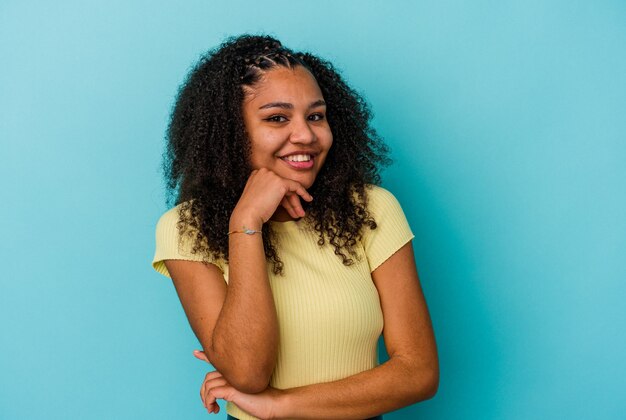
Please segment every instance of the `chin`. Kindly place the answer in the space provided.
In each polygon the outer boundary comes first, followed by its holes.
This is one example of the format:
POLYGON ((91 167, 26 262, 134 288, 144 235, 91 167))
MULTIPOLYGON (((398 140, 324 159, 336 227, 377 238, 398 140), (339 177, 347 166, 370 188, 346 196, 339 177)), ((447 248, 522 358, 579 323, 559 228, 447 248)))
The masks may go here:
POLYGON ((308 180, 292 179, 295 181, 301 184, 304 188, 308 190, 313 184, 314 183, 308 180))
POLYGON ((307 177, 307 178, 300 181, 298 181, 304 188, 308 190, 315 182, 316 178, 314 176, 313 178, 307 177))
POLYGON ((306 189, 310 188, 313 184, 315 181, 315 177, 313 177, 312 179, 310 175, 306 175, 302 176, 304 174, 284 174, 284 175, 277 172, 277 174, 284 177, 285 178, 290 179, 299 183, 306 189))

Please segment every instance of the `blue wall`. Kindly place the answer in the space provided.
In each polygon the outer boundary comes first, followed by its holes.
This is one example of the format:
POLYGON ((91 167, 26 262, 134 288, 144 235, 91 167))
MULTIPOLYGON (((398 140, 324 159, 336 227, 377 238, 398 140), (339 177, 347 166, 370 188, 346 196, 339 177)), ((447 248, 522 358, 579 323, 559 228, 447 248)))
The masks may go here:
POLYGON ((416 258, 437 335, 442 373, 440 391, 434 399, 394 413, 389 418, 453 419, 622 418, 626 409, 626 333, 626 117, 626 6, 621 1, 443 1, 439 2, 281 1, 93 2, 62 0, 56 2, 5 0, 0 5, 0 256, 0 418, 14 419, 206 418, 197 393, 206 368, 190 355, 196 344, 170 282, 151 270, 155 222, 165 207, 159 168, 167 116, 179 83, 199 54, 229 35, 260 31, 276 35, 293 49, 309 49, 334 61, 348 80, 369 99, 376 114, 375 125, 392 147, 395 165, 385 172, 385 186, 399 197, 415 233, 416 258))

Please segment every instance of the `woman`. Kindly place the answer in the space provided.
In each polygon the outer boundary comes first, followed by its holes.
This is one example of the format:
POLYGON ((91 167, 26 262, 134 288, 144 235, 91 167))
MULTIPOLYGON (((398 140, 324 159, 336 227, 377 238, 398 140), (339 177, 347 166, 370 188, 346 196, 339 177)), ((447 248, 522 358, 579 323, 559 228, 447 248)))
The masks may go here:
POLYGON ((160 272, 171 277, 192 328, 205 352, 194 352, 217 369, 207 374, 200 393, 208 413, 220 411, 215 399, 226 399, 228 416, 240 419, 269 418, 370 418, 434 396, 438 385, 438 362, 433 331, 417 275, 411 244, 412 234, 399 205, 391 193, 375 185, 380 182, 379 167, 387 161, 385 147, 369 124, 371 115, 364 101, 345 84, 330 64, 310 54, 293 53, 271 37, 245 35, 229 40, 203 57, 181 87, 167 133, 166 173, 170 192, 177 189, 176 206, 162 216, 157 225, 157 247, 153 265, 160 272), (377 341, 382 331, 390 360, 378 366, 377 341))

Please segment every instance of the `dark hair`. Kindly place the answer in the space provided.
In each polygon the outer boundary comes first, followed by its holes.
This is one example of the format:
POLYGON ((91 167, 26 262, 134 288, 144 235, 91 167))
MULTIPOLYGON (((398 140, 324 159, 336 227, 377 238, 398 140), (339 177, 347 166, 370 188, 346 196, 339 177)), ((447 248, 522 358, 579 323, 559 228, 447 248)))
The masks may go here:
MULTIPOLYGON (((345 265, 350 265, 358 254, 353 250, 365 226, 375 230, 377 224, 367 211, 366 184, 380 184, 379 168, 389 163, 388 149, 370 125, 371 113, 364 99, 347 85, 330 63, 308 53, 296 53, 286 48, 277 40, 268 36, 244 35, 226 40, 223 44, 203 55, 190 72, 179 90, 166 134, 167 146, 164 158, 164 169, 168 192, 167 201, 170 206, 172 196, 176 194, 176 205, 182 202, 178 227, 182 235, 189 235, 193 240, 193 253, 201 252, 208 257, 228 259, 228 229, 230 216, 239 199, 251 171, 248 160, 240 158, 251 154, 241 112, 245 87, 252 87, 265 72, 279 66, 287 67, 302 66, 309 70, 317 81, 327 105, 327 118, 333 134, 333 143, 325 162, 309 192, 316 198, 312 203, 305 203, 306 219, 319 235, 318 245, 329 243, 345 265)), ((264 248, 267 260, 273 262, 274 273, 282 273, 283 265, 272 240, 274 236, 269 223, 262 227, 264 248)))

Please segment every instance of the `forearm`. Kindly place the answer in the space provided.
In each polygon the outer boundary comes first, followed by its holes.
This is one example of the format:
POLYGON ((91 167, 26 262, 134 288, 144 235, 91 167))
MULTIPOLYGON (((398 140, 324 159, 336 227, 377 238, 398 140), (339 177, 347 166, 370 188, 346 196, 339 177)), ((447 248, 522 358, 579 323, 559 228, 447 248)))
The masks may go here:
MULTIPOLYGON (((227 378, 242 385, 241 381, 245 380, 247 384, 254 384, 252 392, 258 392, 266 387, 276 362, 278 342, 278 324, 275 306, 268 278, 261 234, 248 235, 239 233, 230 235, 229 252, 229 283, 225 300, 214 330, 209 358, 215 367, 227 378)), ((241 229, 241 225, 234 221, 230 229, 241 229)), ((258 230, 259 226, 245 225, 258 230)))
POLYGON ((275 418, 304 419, 364 419, 395 410, 432 397, 436 392, 438 384, 438 372, 436 368, 419 367, 414 363, 401 357, 392 357, 389 361, 377 367, 337 381, 317 384, 284 390, 279 399, 275 418))

